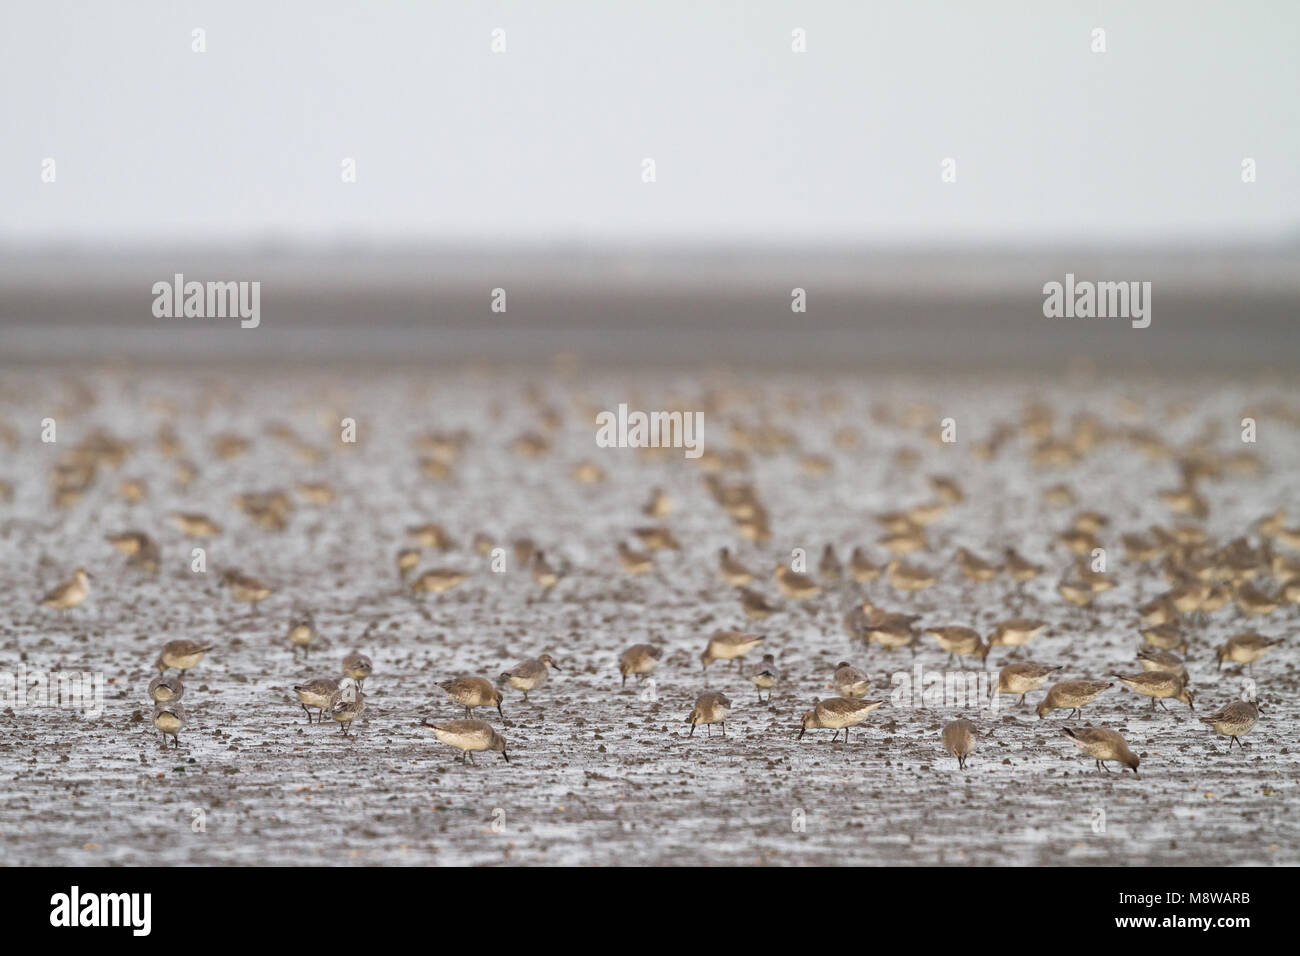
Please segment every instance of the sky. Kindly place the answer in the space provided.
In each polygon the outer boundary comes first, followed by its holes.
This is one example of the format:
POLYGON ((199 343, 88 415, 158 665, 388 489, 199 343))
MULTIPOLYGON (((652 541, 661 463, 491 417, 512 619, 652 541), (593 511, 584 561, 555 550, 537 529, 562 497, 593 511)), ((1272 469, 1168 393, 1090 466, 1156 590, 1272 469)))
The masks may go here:
POLYGON ((373 243, 414 241, 583 243, 764 242, 1294 241, 1300 234, 1300 2, 1001 3, 875 2, 409 2, 136 0, 128 4, 6 0, 0 13, 0 241, 11 244, 224 242, 373 243), (1257 181, 1241 182, 1245 158, 1254 159, 1257 181), (1105 53, 1092 52, 1096 27, 1105 30, 1105 53), (793 52, 794 30, 805 30, 806 52, 793 52), (956 182, 941 181, 947 158, 955 160, 956 182), (194 52, 194 29, 204 30, 205 53, 194 52), (348 158, 355 160, 356 182, 342 181, 348 158), (655 182, 644 182, 646 158, 654 161, 655 182), (52 158, 54 182, 41 181, 52 158))

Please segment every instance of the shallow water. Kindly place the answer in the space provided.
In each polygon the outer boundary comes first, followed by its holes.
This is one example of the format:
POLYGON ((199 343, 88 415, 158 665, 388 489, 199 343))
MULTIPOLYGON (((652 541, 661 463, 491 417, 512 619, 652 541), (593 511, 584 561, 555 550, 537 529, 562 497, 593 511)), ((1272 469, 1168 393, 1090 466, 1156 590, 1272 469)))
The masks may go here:
MULTIPOLYGON (((915 659, 850 642, 840 623, 846 609, 863 595, 890 609, 915 608, 927 624, 991 625, 1013 614, 1047 619, 1050 628, 1019 655, 995 648, 990 667, 1018 658, 1062 664, 1070 678, 1138 670, 1135 605, 1167 587, 1156 568, 1126 561, 1118 533, 1175 521, 1154 493, 1178 483, 1172 462, 1150 462, 1126 442, 1106 442, 1071 469, 1033 469, 1017 436, 991 461, 976 460, 971 446, 1036 398, 1052 405, 1060 428, 1081 411, 1114 425, 1142 425, 1181 445, 1212 427, 1217 451, 1256 451, 1265 471, 1206 483, 1207 529, 1219 543, 1248 532, 1250 521, 1297 500, 1297 428, 1264 414, 1254 446, 1238 441, 1243 410, 1274 399, 1295 407, 1294 389, 1224 380, 1207 385, 1097 378, 1031 386, 1019 380, 796 374, 757 377, 564 368, 369 370, 342 378, 299 368, 270 376, 238 370, 13 369, 0 385, 0 420, 16 433, 0 464, 15 493, 0 509, 0 667, 103 672, 107 683, 103 716, 11 707, 0 712, 0 855, 6 863, 543 864, 1294 864, 1300 861, 1300 761, 1295 751, 1297 659, 1293 641, 1255 666, 1267 714, 1232 753, 1179 703, 1152 714, 1145 699, 1116 687, 1085 711, 1084 720, 1119 729, 1142 758, 1141 774, 1099 774, 1061 733, 1062 712, 1039 722, 1031 710, 963 711, 994 734, 960 772, 939 746, 939 729, 956 711, 886 704, 855 729, 847 746, 816 730, 797 742, 800 714, 828 689, 835 662, 845 658, 875 675, 874 696, 889 696, 892 672, 943 668, 946 655, 927 639, 915 659), (731 447, 730 420, 769 420, 793 432, 799 449, 751 455, 748 474, 771 513, 772 542, 746 545, 705 490, 699 461, 596 446, 578 394, 602 408, 700 407, 701 386, 754 386, 744 402, 705 415, 705 449, 731 447), (927 474, 955 475, 968 496, 930 527, 930 548, 906 560, 944 571, 938 585, 910 599, 881 582, 842 585, 752 626, 715 572, 717 548, 729 546, 764 576, 755 587, 778 598, 769 571, 803 547, 813 568, 825 542, 845 558, 857 543, 882 560, 874 514, 930 499, 927 474), (471 768, 417 725, 425 715, 461 716, 434 683, 463 672, 490 676, 548 649, 563 667, 525 703, 507 688, 504 727, 512 762, 484 753, 471 768), (1083 508, 1111 516, 1102 536, 1118 584, 1087 611, 1068 607, 1053 589, 1071 557, 1051 540, 1083 508), (217 644, 185 683, 189 719, 178 750, 162 749, 144 695, 159 645, 184 636, 217 644), (375 660, 355 736, 307 723, 290 687, 312 676, 335 675, 342 655, 355 647, 375 660), (440 521, 460 545, 421 564, 469 567, 474 576, 449 594, 417 600, 401 591, 392 560, 410 523, 440 521), (135 451, 68 510, 51 507, 48 471, 56 457, 98 426, 134 443, 135 451), (784 672, 770 705, 725 661, 701 673, 697 655, 716 627, 758 630, 784 672), (632 527, 655 523, 639 511, 652 485, 665 488, 677 507, 667 519, 683 550, 658 553, 656 573, 631 579, 616 564, 614 545, 632 527), (327 479, 339 494, 330 506, 297 505, 284 532, 261 530, 230 504, 232 495, 327 479), (468 543, 482 529, 503 544, 526 534, 569 572, 549 596, 520 568, 494 574, 468 543), (1011 545, 1050 570, 1019 593, 1011 582, 968 583, 950 560, 960 545, 992 560, 1011 545), (411 437, 460 427, 473 437, 446 482, 423 477, 411 437), (615 660, 626 645, 663 642, 653 695, 620 688, 615 660), (522 431, 545 431, 524 383, 533 381, 562 417, 549 455, 525 460, 508 449, 522 431), (164 567, 155 577, 127 568, 104 534, 140 528, 160 542, 164 567), (192 542, 165 523, 172 510, 206 511, 226 529, 207 543, 207 574, 190 571, 192 542), (37 606, 37 598, 81 564, 96 576, 87 603, 65 615, 37 606), (189 491, 178 490, 152 436, 169 419, 201 473, 189 491), (725 737, 684 725, 696 693, 722 689, 735 703, 725 737), (226 566, 259 576, 278 589, 254 614, 217 585, 226 566), (294 658, 284 637, 294 608, 311 608, 324 641, 306 661, 294 658), (272 420, 289 424, 325 458, 304 464, 264 430, 272 420), (227 430, 253 440, 246 456, 217 462, 208 443, 227 430), (1040 490, 1064 481, 1079 494, 1074 508, 1049 508, 1040 490), (911 426, 875 424, 869 410, 887 404, 898 416, 926 403, 911 426), (113 494, 122 477, 145 478, 149 496, 132 506, 113 494), (582 486, 570 474, 582 458, 606 469, 604 483, 582 486), (830 456, 832 471, 815 477, 798 466, 802 452, 830 456), (841 448, 831 438, 843 426, 859 431, 858 447, 841 448), (339 443, 341 418, 357 420, 358 444, 339 443), (941 417, 956 419, 957 442, 936 441, 941 417), (57 419, 58 443, 39 441, 42 418, 57 419), (920 455, 910 468, 894 457, 904 447, 920 455)), ((1291 638, 1296 618, 1289 608, 1248 621, 1231 605, 1193 629, 1189 666, 1202 714, 1235 697, 1243 675, 1215 670, 1213 646, 1243 629, 1291 638)))

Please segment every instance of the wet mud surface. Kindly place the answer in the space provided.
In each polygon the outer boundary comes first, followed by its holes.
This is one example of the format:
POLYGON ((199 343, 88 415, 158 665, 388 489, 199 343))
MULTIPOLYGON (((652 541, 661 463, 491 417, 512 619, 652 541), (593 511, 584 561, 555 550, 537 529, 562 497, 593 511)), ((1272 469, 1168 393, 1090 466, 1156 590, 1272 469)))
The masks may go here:
POLYGON ((1148 458, 1120 433, 1145 428, 1175 449, 1199 440, 1223 457, 1249 450, 1262 468, 1202 482, 1210 540, 1259 539, 1251 523, 1283 506, 1300 522, 1295 390, 1280 384, 992 380, 668 374, 548 369, 527 373, 469 369, 332 375, 314 372, 8 371, 0 388, 0 479, 13 487, 0 509, 0 670, 102 672, 103 714, 27 706, 0 708, 0 856, 6 864, 500 865, 505 864, 1295 864, 1300 861, 1296 607, 1249 619, 1233 604, 1188 625, 1188 666, 1201 715, 1236 697, 1248 676, 1238 664, 1217 671, 1213 647, 1249 629, 1287 642, 1253 667, 1265 714, 1237 751, 1176 702, 1165 712, 1118 686, 1085 710, 1082 722, 1119 729, 1142 759, 1140 775, 1100 772, 1061 733, 1063 711, 1042 720, 1005 697, 999 710, 886 703, 837 744, 821 729, 796 740, 801 718, 844 659, 873 675, 872 697, 891 697, 896 672, 943 671, 947 655, 926 637, 914 656, 849 639, 842 618, 863 597, 931 623, 991 628, 1007 616, 1041 617, 1050 626, 1027 648, 994 648, 989 672, 1014 659, 1059 664, 1070 678, 1137 672, 1137 605, 1170 587, 1157 563, 1127 560, 1118 535, 1181 522, 1156 496, 1179 483, 1175 460, 1148 458), (782 598, 771 571, 802 547, 813 575, 824 544, 887 560, 875 514, 932 500, 930 474, 951 475, 966 494, 928 527, 928 546, 904 559, 940 572, 937 585, 910 597, 881 580, 832 584, 808 602, 782 598), (463 716, 434 683, 463 673, 489 676, 546 651, 562 666, 527 701, 507 687, 502 719, 480 711, 509 740, 510 763, 484 752, 471 767, 418 724, 426 716, 463 716), (704 409, 706 458, 595 446, 590 411, 618 406, 704 409), (364 714, 348 737, 332 722, 308 725, 291 686, 337 670, 351 649, 373 658, 364 714), (179 749, 163 749, 145 692, 160 645, 180 637, 216 645, 187 678, 179 749), (1083 610, 1066 604, 1054 587, 1073 558, 1055 538, 1088 508, 1111 519, 1099 533, 1116 585, 1083 610), (1058 435, 1081 413, 1097 418, 1105 436, 1069 467, 1033 466, 1031 437, 1016 429, 1030 400, 1052 409, 1058 435), (725 482, 752 481, 770 514, 771 541, 745 542, 704 485, 714 454, 748 445, 744 467, 718 473, 725 482), (729 661, 701 670, 698 654, 718 627, 760 632, 783 673, 769 705, 729 661), (449 565, 472 573, 447 594, 412 596, 393 565, 409 524, 441 523, 457 546, 424 554, 419 569, 449 565), (103 464, 78 502, 52 505, 50 469, 97 428, 132 444, 120 464, 103 464), (967 581, 952 561, 959 546, 995 560, 1010 546, 1048 569, 1030 584, 967 581), (753 586, 783 607, 766 621, 749 622, 716 567, 724 545, 760 575, 753 586), (636 526, 667 525, 682 549, 656 552, 654 572, 632 577, 620 568, 614 547, 636 526), (961 712, 992 733, 962 772, 940 746, 940 727, 961 712), (262 528, 231 504, 235 494, 277 489, 294 496, 284 530, 262 528), (469 440, 440 480, 422 472, 417 435, 465 429, 469 440), (653 685, 619 687, 618 653, 642 641, 664 647, 653 685), (130 528, 148 532, 162 551, 156 575, 131 567, 104 537, 130 528), (685 725, 697 693, 720 689, 735 702, 724 736, 685 725), (67 613, 38 606, 39 597, 80 565, 93 574, 89 599, 67 613), (516 538, 530 537, 565 574, 547 594, 508 551, 516 538), (276 591, 254 611, 219 584, 227 567, 258 577, 276 591), (198 474, 183 490, 154 436, 169 421, 198 474), (298 609, 312 610, 321 636, 304 661, 285 635, 298 609), (202 542, 168 525, 172 511, 205 512, 225 530, 202 542), (480 531, 508 550, 504 574, 469 546, 480 531), (300 481, 329 482, 335 500, 314 506, 293 491, 300 481), (649 519, 640 509, 656 485, 674 501, 669 516, 649 519), (244 454, 220 460, 212 440, 229 432, 249 440, 244 454), (530 458, 511 447, 526 432, 545 437, 550 449, 530 458), (1076 492, 1074 506, 1051 507, 1041 491, 1064 482, 1076 492), (1001 423, 1014 431, 990 459, 976 452, 1001 423), (572 473, 584 459, 604 470, 604 481, 584 485, 572 473), (1259 441, 1242 445, 1240 420, 1255 409, 1259 441), (135 504, 117 493, 126 477, 148 486, 135 504), (787 434, 778 442, 752 440, 762 422, 787 434), (357 443, 340 442, 341 419, 356 421, 357 443), (57 443, 39 440, 45 417, 57 420, 57 443), (943 417, 955 419, 956 442, 938 440, 943 417), (191 571, 193 547, 206 548, 207 572, 191 571), (800 462, 810 454, 830 461, 824 474, 800 462))

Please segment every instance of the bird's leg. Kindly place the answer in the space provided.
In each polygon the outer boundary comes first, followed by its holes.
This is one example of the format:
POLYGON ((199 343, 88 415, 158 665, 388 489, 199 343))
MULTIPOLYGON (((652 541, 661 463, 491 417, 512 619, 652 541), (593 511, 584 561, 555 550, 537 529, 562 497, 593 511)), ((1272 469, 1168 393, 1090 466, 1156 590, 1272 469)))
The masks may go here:
POLYGON ((722 721, 721 724, 722 732, 722 736, 726 737, 725 725, 725 721, 722 721))
POLYGON ((305 703, 302 703, 302 708, 308 717, 309 725, 312 723, 312 717, 310 711, 305 703))
POLYGON ((1020 698, 1017 706, 1021 708, 1025 707, 1026 699, 1026 694, 1021 694, 1020 698))

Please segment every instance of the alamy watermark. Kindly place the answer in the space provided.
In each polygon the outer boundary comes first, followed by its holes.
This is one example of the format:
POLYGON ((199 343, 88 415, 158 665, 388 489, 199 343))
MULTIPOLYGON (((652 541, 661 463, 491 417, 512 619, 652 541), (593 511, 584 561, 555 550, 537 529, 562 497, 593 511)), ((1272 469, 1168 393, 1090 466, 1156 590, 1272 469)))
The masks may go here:
POLYGON ((81 711, 88 717, 97 718, 104 713, 104 672, 61 671, 50 673, 39 670, 29 670, 21 662, 15 671, 0 671, 0 708, 11 708, 15 711, 35 709, 55 709, 81 711))
POLYGON ((1145 329, 1152 323, 1152 283, 1148 281, 1100 281, 1076 280, 1073 273, 1067 273, 1064 282, 1050 281, 1043 285, 1044 302, 1043 315, 1049 318, 1129 318, 1133 328, 1145 329))
POLYGON ((260 281, 186 281, 182 273, 176 273, 170 283, 164 279, 154 283, 151 290, 155 297, 151 313, 158 318, 240 318, 241 329, 257 328, 260 324, 260 281))
POLYGON ((596 444, 603 448, 615 447, 624 448, 668 447, 684 448, 686 459, 698 459, 703 453, 704 412, 629 411, 626 403, 620 403, 617 412, 603 411, 596 415, 596 444))

